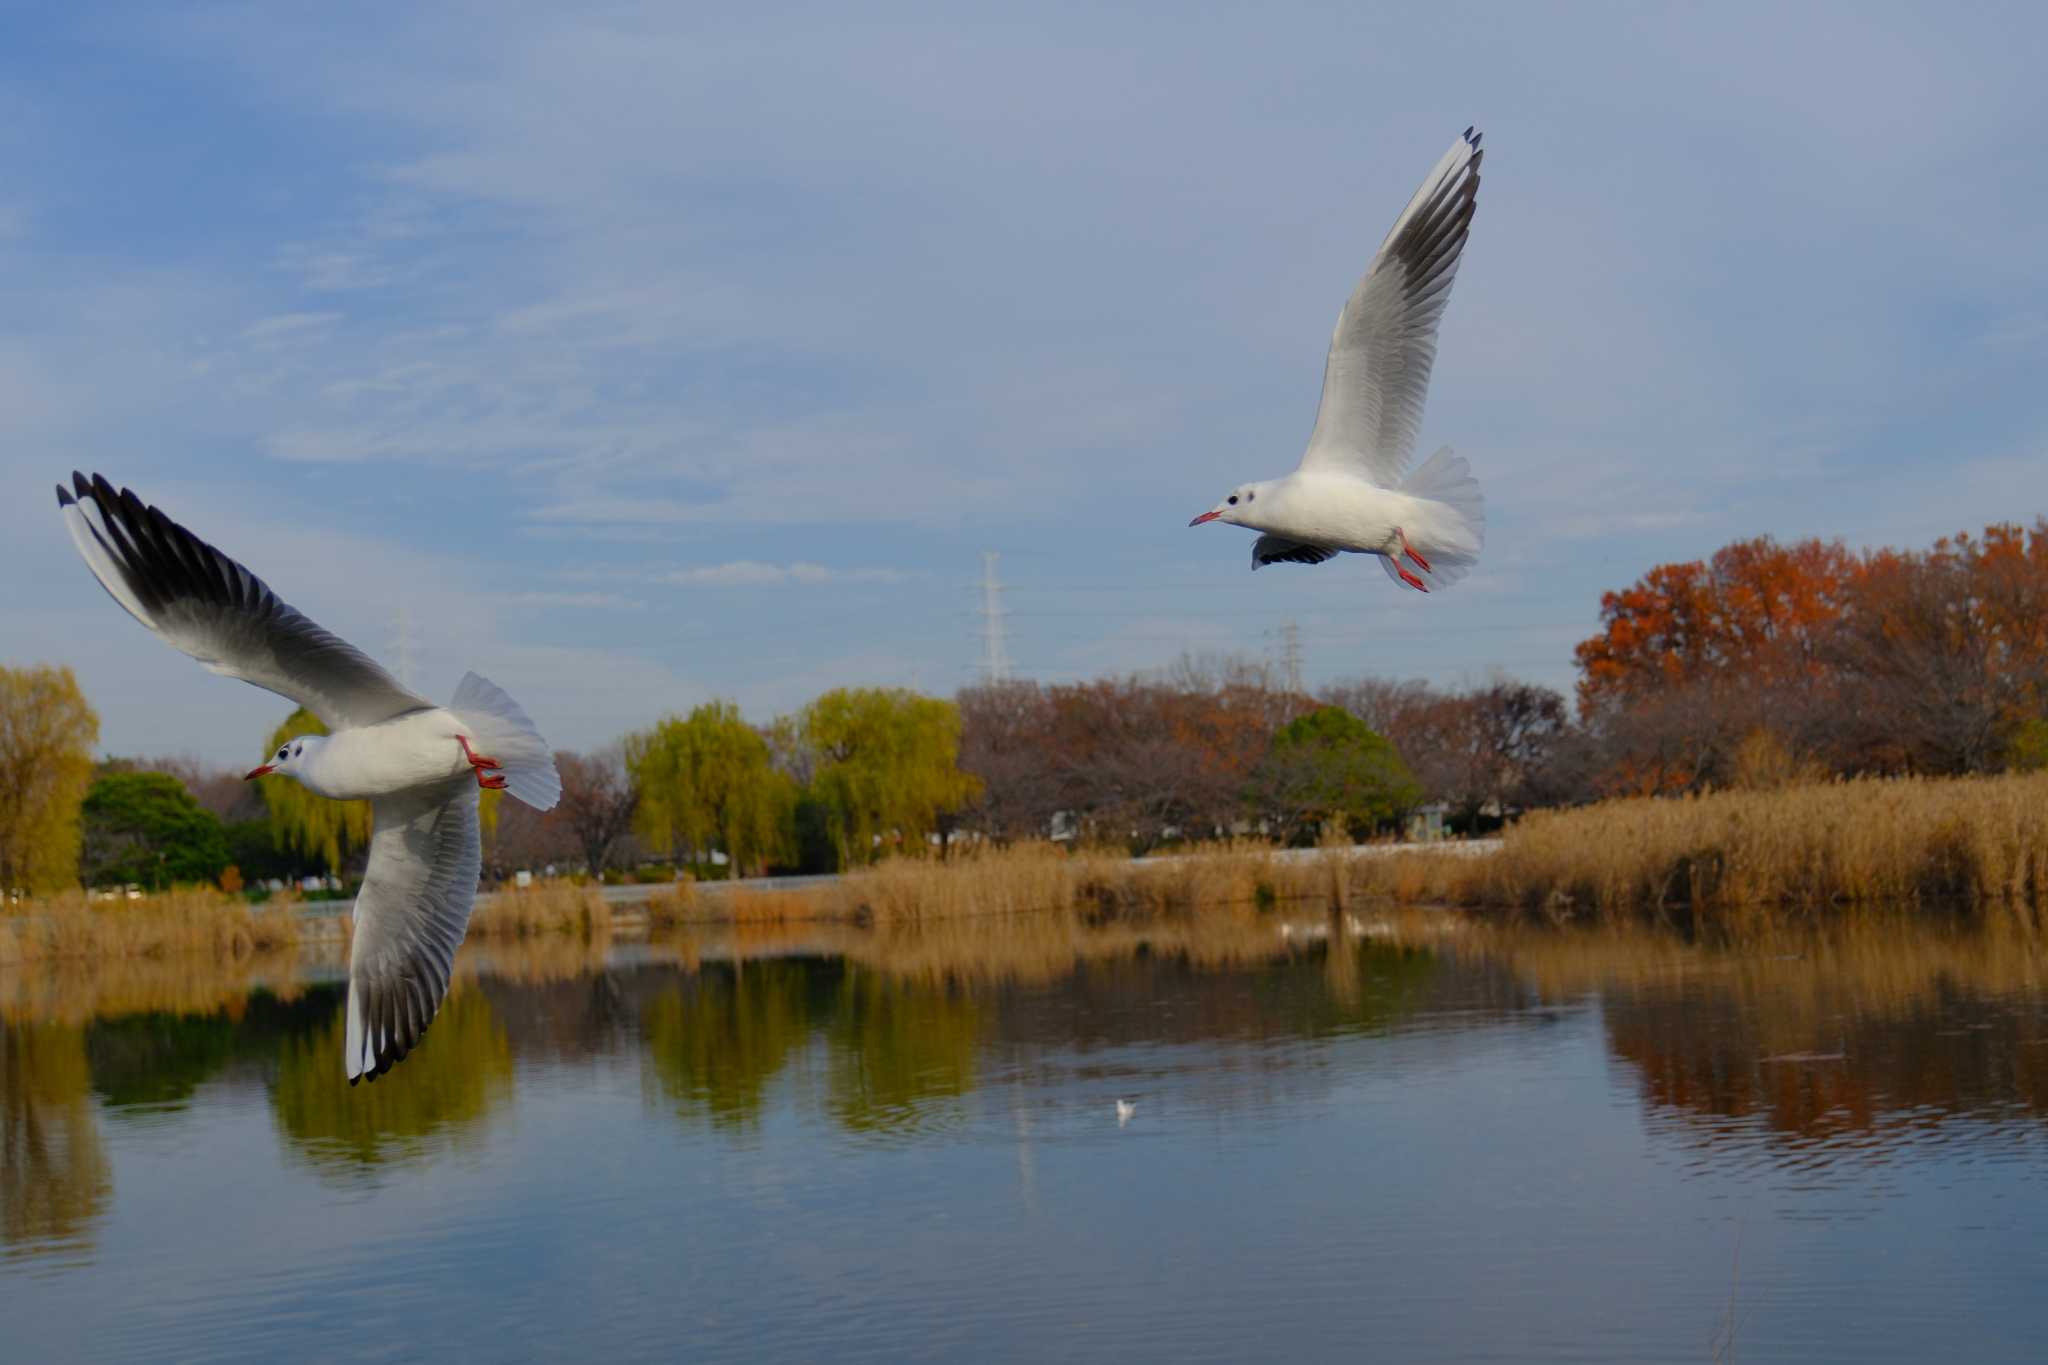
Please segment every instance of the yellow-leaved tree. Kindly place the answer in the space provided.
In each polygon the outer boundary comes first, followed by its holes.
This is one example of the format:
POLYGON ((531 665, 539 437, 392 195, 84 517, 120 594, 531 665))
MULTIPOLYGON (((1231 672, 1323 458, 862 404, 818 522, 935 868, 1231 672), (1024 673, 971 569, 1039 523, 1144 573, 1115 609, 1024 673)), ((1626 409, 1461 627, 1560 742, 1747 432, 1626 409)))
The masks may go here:
POLYGON ((99 721, 68 667, 39 666, 22 669, 0 668, 0 898, 8 891, 53 892, 76 884, 80 850, 80 806, 92 780, 92 748, 99 738, 99 721))
POLYGON ((899 689, 851 688, 828 691, 805 708, 797 722, 800 741, 814 766, 809 793, 822 809, 843 866, 870 861, 888 848, 921 854, 942 818, 977 797, 981 783, 957 767, 961 735, 961 716, 956 704, 899 689))
POLYGON ((772 751, 762 735, 742 719, 734 703, 712 701, 696 708, 686 717, 667 717, 649 731, 628 736, 624 743, 627 768, 640 793, 635 825, 651 846, 667 853, 681 848, 693 856, 715 849, 726 853, 731 878, 786 854, 791 845, 796 788, 792 780, 774 767, 772 751))

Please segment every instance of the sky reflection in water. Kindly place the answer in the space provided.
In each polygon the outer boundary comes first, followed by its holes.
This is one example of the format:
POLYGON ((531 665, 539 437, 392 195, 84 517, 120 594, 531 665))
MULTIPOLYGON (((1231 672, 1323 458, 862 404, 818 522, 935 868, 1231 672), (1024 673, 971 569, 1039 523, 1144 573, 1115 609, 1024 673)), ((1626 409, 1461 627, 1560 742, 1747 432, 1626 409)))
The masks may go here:
POLYGON ((259 1356, 316 1343, 323 1354, 1010 1356, 1707 1358, 1730 1323, 1741 1358, 2037 1358, 2048 1321, 2037 1287, 2048 1270, 2048 1026, 2041 949, 2021 935, 1909 919, 1704 946, 1645 931, 1535 931, 1421 915, 1285 918, 1221 911, 1193 923, 1099 926, 1049 916, 885 932, 768 928, 646 945, 473 948, 428 1044, 383 1082, 351 1091, 339 1076, 340 987, 331 963, 251 963, 206 982, 176 963, 0 980, 0 1314, 25 1357, 259 1356))

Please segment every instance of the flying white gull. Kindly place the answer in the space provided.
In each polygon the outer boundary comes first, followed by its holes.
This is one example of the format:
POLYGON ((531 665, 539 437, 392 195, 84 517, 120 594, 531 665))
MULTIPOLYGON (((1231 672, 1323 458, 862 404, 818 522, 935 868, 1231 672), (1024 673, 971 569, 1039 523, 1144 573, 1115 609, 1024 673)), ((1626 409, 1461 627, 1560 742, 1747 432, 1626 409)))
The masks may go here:
POLYGON ((1445 446, 1405 479, 1423 411, 1441 321, 1474 213, 1481 160, 1480 135, 1468 128, 1433 169, 1397 220, 1338 319, 1331 343, 1316 422, 1299 469, 1283 477, 1241 485, 1189 525, 1219 521, 1263 531, 1253 549, 1253 569, 1274 562, 1318 564, 1344 551, 1377 555, 1394 581, 1423 592, 1459 581, 1477 563, 1484 541, 1484 500, 1466 462, 1445 446))
POLYGON ((74 472, 72 486, 55 490, 71 536, 98 581, 121 606, 156 634, 209 669, 282 695, 312 710, 332 733, 291 739, 246 777, 277 772, 332 800, 371 800, 375 823, 366 875, 355 905, 345 1033, 345 1069, 350 1082, 382 1075, 416 1047, 447 993, 455 953, 466 931, 480 872, 479 788, 500 788, 540 811, 556 805, 561 789, 551 752, 513 699, 475 673, 465 674, 448 708, 437 707, 407 689, 371 659, 283 602, 248 570, 125 490, 74 472))

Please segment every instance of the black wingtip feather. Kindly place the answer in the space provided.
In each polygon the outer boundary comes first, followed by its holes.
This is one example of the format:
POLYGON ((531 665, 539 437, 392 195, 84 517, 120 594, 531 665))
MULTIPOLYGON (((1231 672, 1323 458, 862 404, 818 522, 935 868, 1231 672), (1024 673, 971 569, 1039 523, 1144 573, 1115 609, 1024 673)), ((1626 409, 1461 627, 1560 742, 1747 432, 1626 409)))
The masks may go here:
POLYGON ((227 557, 127 488, 116 489, 103 475, 74 472, 72 496, 59 487, 59 503, 94 501, 99 514, 88 522, 138 601, 154 613, 176 599, 196 599, 217 606, 246 610, 268 605, 269 589, 244 570, 238 570, 227 557))
POLYGON ((72 505, 76 501, 68 490, 60 483, 56 488, 56 494, 60 508, 72 505))
POLYGON ((352 1086, 360 1082, 374 1082, 403 1061, 420 1045, 438 1013, 436 994, 426 983, 405 979, 396 986, 367 996, 364 1003, 365 1014, 372 1020, 373 1051, 370 1066, 349 1080, 352 1086))

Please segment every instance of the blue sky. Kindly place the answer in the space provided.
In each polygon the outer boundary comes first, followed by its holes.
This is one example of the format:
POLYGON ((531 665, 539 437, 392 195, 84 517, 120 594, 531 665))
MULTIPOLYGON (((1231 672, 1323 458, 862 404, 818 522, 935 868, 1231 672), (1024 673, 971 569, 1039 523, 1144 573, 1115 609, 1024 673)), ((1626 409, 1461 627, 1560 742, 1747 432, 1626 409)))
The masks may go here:
POLYGON ((6 5, 0 20, 0 575, 0 663, 69 662, 101 711, 107 750, 247 759, 284 705, 204 673, 120 615, 73 556, 49 488, 75 466, 125 482, 252 567, 301 610, 391 660, 405 617, 414 681, 441 697, 473 666, 519 696, 554 743, 583 748, 714 695, 764 719, 842 682, 952 690, 974 676, 978 553, 999 550, 1021 671, 1052 681, 1164 665, 1183 651, 1275 652, 1281 626, 1298 621, 1310 681, 1369 673, 1469 682, 1497 668, 1563 687, 1604 588, 1754 533, 1898 544, 2048 510, 2048 274, 2041 240, 2048 181, 2034 165, 2048 104, 2033 64, 2048 23, 2032 8, 1476 6, 1373 15, 1357 5, 1190 8, 736 6, 423 4, 312 8, 259 5, 6 5), (1489 151, 1476 225, 1445 327, 1421 448, 1454 444, 1489 494, 1489 553, 1468 582, 1424 600, 1361 560, 1249 573, 1247 532, 1185 524, 1236 482, 1291 470, 1311 424, 1330 325, 1392 217, 1454 134, 1477 122, 1489 151))

